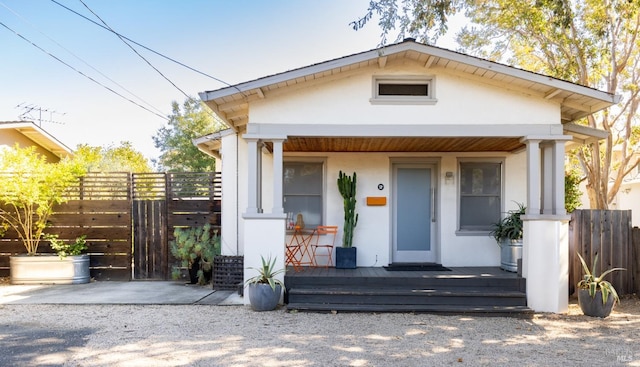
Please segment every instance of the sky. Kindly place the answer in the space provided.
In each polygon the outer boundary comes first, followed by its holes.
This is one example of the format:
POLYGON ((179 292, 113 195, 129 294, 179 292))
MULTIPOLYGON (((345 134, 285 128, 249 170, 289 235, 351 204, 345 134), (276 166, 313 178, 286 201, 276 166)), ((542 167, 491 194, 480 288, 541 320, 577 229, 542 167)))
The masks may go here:
MULTIPOLYGON (((72 150, 80 143, 95 146, 119 145, 123 141, 128 141, 149 159, 157 158, 160 153, 154 146, 152 136, 167 123, 174 102, 182 103, 189 96, 197 97, 199 92, 221 88, 227 85, 208 77, 213 76, 231 85, 376 48, 381 40, 376 18, 362 30, 354 31, 348 24, 365 13, 370 0, 30 0, 0 0, 0 121, 32 120, 55 137, 72 150), (114 31, 144 46, 201 72, 194 72, 130 42, 145 61, 113 33, 62 7, 64 6, 102 25, 101 19, 114 31)), ((453 48, 445 38, 439 46, 453 48)))

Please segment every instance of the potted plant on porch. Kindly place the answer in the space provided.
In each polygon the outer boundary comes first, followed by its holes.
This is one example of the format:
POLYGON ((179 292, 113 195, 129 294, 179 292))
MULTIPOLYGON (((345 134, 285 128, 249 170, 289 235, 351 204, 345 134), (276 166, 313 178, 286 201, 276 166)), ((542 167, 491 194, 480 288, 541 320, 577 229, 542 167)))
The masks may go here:
POLYGON ((357 267, 357 248, 353 246, 353 234, 358 221, 358 215, 355 211, 356 205, 356 191, 357 177, 355 171, 352 177, 347 175, 340 171, 337 183, 339 191, 343 199, 344 213, 344 219, 342 247, 336 247, 336 268, 345 269, 353 269, 357 267))
POLYGON ((519 209, 508 211, 506 216, 500 221, 494 224, 490 234, 497 242, 501 249, 501 268, 506 271, 515 272, 518 270, 517 261, 522 258, 523 234, 523 223, 521 217, 526 211, 526 207, 521 203, 516 203, 519 209))
POLYGON ((267 311, 274 310, 280 300, 283 284, 280 280, 275 278, 275 276, 285 271, 285 269, 274 270, 276 259, 271 260, 271 256, 266 260, 261 256, 262 267, 258 268, 249 268, 258 272, 258 275, 251 278, 246 281, 248 288, 249 297, 251 306, 254 311, 267 311))
POLYGON ((582 265, 585 274, 582 280, 577 284, 579 305, 584 314, 589 316, 605 318, 610 314, 616 302, 619 302, 619 298, 615 289, 611 283, 603 279, 607 275, 615 271, 627 270, 623 268, 613 268, 605 271, 599 276, 596 275, 596 269, 598 254, 595 255, 591 269, 588 268, 585 261, 581 255, 577 253, 582 265))
POLYGON ((21 241, 27 253, 10 257, 10 279, 13 284, 37 284, 41 283, 64 284, 85 283, 89 281, 88 270, 88 257, 86 261, 86 271, 81 267, 71 266, 82 270, 69 272, 66 261, 52 254, 38 254, 38 247, 45 236, 44 232, 50 223, 50 218, 54 212, 54 206, 68 201, 68 189, 77 183, 84 170, 79 162, 68 159, 55 163, 49 163, 44 156, 36 152, 35 147, 21 148, 17 145, 11 149, 4 150, 0 154, 0 212, 0 225, 21 241))

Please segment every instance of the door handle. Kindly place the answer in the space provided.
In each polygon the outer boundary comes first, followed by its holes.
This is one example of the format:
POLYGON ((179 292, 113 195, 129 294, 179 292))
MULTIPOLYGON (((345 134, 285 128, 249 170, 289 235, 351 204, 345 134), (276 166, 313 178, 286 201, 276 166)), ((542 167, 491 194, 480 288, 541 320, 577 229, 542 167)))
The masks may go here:
POLYGON ((431 222, 436 222, 436 206, 435 202, 436 194, 436 188, 431 188, 431 222))

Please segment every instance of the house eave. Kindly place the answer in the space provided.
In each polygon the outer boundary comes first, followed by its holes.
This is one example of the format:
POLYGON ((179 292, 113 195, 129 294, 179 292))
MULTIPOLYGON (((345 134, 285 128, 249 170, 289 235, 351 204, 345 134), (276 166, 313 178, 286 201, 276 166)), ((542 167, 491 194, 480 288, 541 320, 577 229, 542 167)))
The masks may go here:
POLYGON ((73 156, 73 151, 54 137, 33 122, 27 121, 16 121, 14 122, 10 121, 8 122, 0 122, 0 130, 13 130, 21 134, 27 138, 59 158, 69 157, 73 156))

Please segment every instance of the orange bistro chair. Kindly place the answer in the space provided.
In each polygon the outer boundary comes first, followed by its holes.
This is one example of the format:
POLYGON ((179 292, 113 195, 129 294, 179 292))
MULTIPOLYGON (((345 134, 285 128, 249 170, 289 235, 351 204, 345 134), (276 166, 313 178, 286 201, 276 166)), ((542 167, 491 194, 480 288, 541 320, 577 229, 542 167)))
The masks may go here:
POLYGON ((302 271, 302 262, 304 255, 304 251, 303 244, 298 237, 298 232, 302 229, 298 226, 294 226, 294 232, 288 244, 285 244, 285 253, 286 265, 292 265, 295 272, 302 271))
POLYGON ((318 267, 317 257, 327 257, 324 267, 327 268, 330 266, 333 266, 333 260, 332 255, 335 242, 336 235, 338 230, 338 226, 318 226, 316 230, 316 243, 311 245, 312 249, 313 262, 314 266, 318 267), (321 235, 322 237, 322 243, 321 240, 321 235))

